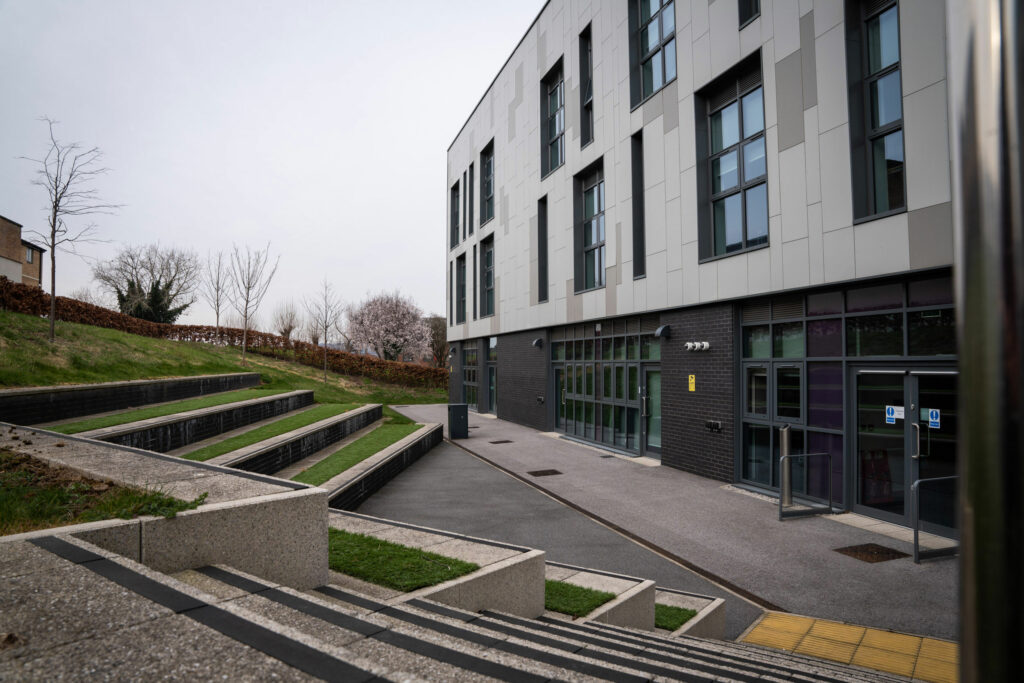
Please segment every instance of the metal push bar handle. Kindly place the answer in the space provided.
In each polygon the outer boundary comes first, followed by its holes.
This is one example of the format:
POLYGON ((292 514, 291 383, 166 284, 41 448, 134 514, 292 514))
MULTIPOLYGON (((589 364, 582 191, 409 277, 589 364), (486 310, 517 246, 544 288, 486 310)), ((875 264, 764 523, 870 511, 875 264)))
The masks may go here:
POLYGON ((916 564, 920 564, 920 560, 956 554, 959 546, 921 551, 919 541, 920 513, 919 509, 920 501, 920 485, 946 481, 951 481, 959 478, 955 475, 941 477, 918 479, 911 484, 911 497, 912 523, 914 535, 913 552, 913 559, 916 564))

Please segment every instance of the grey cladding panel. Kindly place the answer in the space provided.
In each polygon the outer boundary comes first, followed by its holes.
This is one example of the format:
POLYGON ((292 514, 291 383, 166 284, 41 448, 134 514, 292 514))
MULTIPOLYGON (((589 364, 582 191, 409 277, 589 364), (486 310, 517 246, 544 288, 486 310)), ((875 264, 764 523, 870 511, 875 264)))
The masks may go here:
POLYGON ((800 18, 800 48, 802 71, 803 93, 803 108, 807 109, 817 104, 816 70, 815 36, 814 25, 814 14, 813 10, 800 18))
POLYGON ((802 50, 798 50, 775 65, 778 132, 778 147, 780 152, 804 141, 802 79, 801 68, 802 50))
POLYGON ((910 252, 910 267, 913 269, 952 264, 953 260, 953 236, 951 203, 947 202, 908 212, 910 252))

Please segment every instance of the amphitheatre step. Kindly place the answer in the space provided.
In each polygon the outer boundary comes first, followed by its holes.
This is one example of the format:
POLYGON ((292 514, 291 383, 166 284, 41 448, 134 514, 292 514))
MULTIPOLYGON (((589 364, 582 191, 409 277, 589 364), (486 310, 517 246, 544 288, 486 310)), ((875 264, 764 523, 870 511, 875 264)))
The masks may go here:
POLYGON ((246 471, 273 475, 285 468, 339 441, 349 435, 382 418, 382 404, 369 404, 345 412, 211 459, 209 463, 246 471))
POLYGON ((320 485, 320 487, 328 491, 329 506, 334 509, 343 510, 354 510, 377 491, 443 440, 443 424, 427 423, 414 432, 399 440, 320 485))
POLYGON ((79 433, 79 436, 162 453, 166 453, 257 422, 277 417, 313 404, 314 394, 313 390, 299 390, 251 399, 113 426, 79 433))
POLYGON ((257 386, 261 381, 259 373, 235 373, 171 378, 7 389, 0 390, 0 421, 26 425, 48 423, 82 416, 171 401, 257 386))
POLYGON ((275 476, 286 479, 291 479, 303 471, 320 462, 332 454, 374 431, 384 423, 383 419, 371 423, 331 445, 277 472, 275 476))
POLYGON ((388 602, 395 604, 422 598, 470 610, 495 609, 530 617, 538 616, 543 613, 543 591, 544 553, 537 550, 354 513, 330 510, 328 527, 363 535, 479 565, 476 571, 440 584, 392 596, 388 602))
POLYGON ((706 638, 723 639, 725 631, 725 599, 700 595, 678 590, 658 587, 654 598, 657 604, 694 610, 696 614, 668 635, 675 637, 686 635, 706 638))
MULTIPOLYGON (((547 580, 563 582, 589 589, 610 593, 616 596, 612 600, 596 608, 588 614, 578 619, 582 621, 593 621, 646 630, 654 630, 655 583, 653 581, 558 563, 547 562, 544 576, 547 580)), ((549 617, 557 618, 573 619, 567 615, 548 612, 549 617)))

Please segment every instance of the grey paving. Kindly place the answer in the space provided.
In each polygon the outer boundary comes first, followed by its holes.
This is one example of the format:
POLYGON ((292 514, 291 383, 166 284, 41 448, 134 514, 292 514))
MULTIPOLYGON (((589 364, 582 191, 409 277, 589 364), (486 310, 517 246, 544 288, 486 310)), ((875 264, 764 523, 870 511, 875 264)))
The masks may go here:
POLYGON ((444 441, 386 485, 357 510, 362 513, 545 550, 549 560, 653 579, 661 586, 727 598, 727 636, 734 639, 762 613, 760 609, 672 562, 648 550, 444 441))
MULTIPOLYGON (((712 480, 665 467, 646 467, 629 458, 605 457, 601 451, 508 422, 470 413, 470 438, 458 443, 585 510, 769 602, 798 614, 955 640, 958 632, 957 560, 937 560, 915 565, 909 558, 870 564, 833 552, 838 547, 873 542, 910 553, 911 544, 819 517, 778 522, 775 505, 712 480), (527 472, 555 468, 563 474, 533 479, 527 472), (513 443, 490 444, 503 439, 513 443)), ((675 566, 512 478, 447 444, 435 449, 360 508, 362 512, 545 549, 552 560, 653 578, 662 586, 717 595, 675 566), (673 568, 671 577, 658 573, 673 568)), ((403 406, 400 411, 418 421, 445 421, 446 406, 403 406)), ((728 605, 728 633, 736 631, 744 603, 733 598, 728 605)))

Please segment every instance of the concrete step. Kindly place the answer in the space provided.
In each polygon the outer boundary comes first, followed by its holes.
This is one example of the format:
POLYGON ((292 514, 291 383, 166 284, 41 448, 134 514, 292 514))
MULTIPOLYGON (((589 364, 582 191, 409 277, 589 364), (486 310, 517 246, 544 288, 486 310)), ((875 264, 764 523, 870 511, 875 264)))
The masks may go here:
POLYGON ((382 404, 369 404, 291 431, 211 459, 210 463, 253 472, 272 475, 293 464, 338 442, 347 436, 382 418, 382 404))
POLYGON ((552 581, 559 581, 590 589, 614 594, 615 598, 582 617, 577 618, 548 611, 547 616, 557 619, 601 622, 645 630, 654 630, 655 583, 652 581, 557 563, 546 563, 545 578, 552 581))
POLYGON ((164 453, 174 450, 265 420, 282 416, 287 413, 313 405, 313 390, 299 390, 189 411, 83 432, 77 436, 164 453))
POLYGON ((383 424, 383 419, 374 422, 356 431, 337 442, 277 472, 275 476, 286 479, 290 479, 305 470, 313 466, 334 453, 374 431, 383 424))

